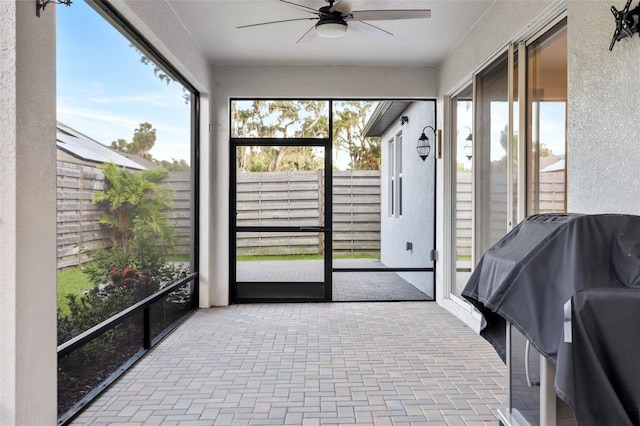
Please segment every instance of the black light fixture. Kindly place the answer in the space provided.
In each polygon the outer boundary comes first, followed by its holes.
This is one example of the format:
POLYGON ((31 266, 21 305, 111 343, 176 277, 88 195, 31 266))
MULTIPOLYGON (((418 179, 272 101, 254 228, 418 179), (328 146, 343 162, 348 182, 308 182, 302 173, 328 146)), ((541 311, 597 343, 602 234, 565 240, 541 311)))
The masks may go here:
POLYGON ((611 6, 611 10, 616 22, 616 27, 609 48, 610 52, 612 50, 616 42, 621 40, 627 37, 631 38, 636 33, 640 33, 640 4, 634 8, 630 10, 632 0, 627 0, 625 7, 619 11, 613 6, 611 6))
POLYGON ((470 162, 473 155, 473 148, 472 141, 473 141, 471 129, 467 126, 463 126, 463 128, 465 128, 469 130, 469 134, 468 135, 465 139, 466 142, 463 148, 464 155, 465 155, 470 162))
POLYGON ((431 144, 430 146, 429 138, 426 136, 425 131, 428 127, 432 130, 435 137, 436 131, 432 126, 427 125, 423 128, 421 136, 418 139, 418 143, 416 148, 419 156, 424 162, 429 155, 431 148, 431 144))
POLYGON ((40 18, 40 11, 45 9, 47 5, 51 3, 58 4, 63 4, 68 7, 72 5, 72 0, 36 0, 36 16, 40 18))

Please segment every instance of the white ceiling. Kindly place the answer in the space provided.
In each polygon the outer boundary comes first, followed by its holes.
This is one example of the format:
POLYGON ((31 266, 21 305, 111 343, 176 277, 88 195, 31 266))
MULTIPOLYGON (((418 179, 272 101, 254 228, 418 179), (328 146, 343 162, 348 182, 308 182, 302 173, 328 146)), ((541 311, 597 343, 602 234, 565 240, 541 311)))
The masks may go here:
MULTIPOLYGON (((166 0, 178 18, 190 33, 210 63, 223 65, 240 64, 376 65, 436 66, 457 44, 494 0, 341 0, 340 10, 417 9, 431 9, 431 18, 427 19, 392 21, 377 21, 372 23, 392 33, 393 37, 383 38, 350 31, 344 37, 336 39, 325 39, 317 37, 307 43, 295 43, 316 22, 311 20, 289 22, 239 29, 235 27, 269 21, 312 17, 314 16, 277 0, 166 0)), ((317 9, 328 4, 324 0, 290 0, 302 5, 317 9)))

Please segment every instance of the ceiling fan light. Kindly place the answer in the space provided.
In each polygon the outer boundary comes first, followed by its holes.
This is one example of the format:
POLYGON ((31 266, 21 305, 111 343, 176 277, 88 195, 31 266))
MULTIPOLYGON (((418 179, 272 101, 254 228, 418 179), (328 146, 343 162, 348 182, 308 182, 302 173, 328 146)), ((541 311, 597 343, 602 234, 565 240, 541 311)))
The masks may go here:
POLYGON ((324 38, 337 38, 341 37, 345 35, 347 31, 347 24, 344 22, 330 22, 322 23, 320 22, 315 26, 317 35, 324 38))

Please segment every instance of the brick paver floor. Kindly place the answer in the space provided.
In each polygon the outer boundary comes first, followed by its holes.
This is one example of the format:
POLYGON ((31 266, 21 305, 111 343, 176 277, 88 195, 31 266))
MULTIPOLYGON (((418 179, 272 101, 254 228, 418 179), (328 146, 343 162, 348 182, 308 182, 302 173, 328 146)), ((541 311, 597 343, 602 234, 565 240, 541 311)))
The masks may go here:
POLYGON ((198 310, 81 414, 72 424, 117 425, 466 425, 498 424, 494 412, 504 401, 504 366, 490 345, 456 318, 433 302, 364 302, 356 303, 252 304, 198 310))
MULTIPOLYGON (((333 301, 416 301, 433 300, 433 272, 413 272, 429 291, 422 291, 405 280, 395 272, 364 272, 333 272, 333 301)), ((265 281, 269 282, 288 281, 320 281, 324 279, 323 260, 273 260, 269 261, 243 261, 237 263, 237 281, 265 281)), ((334 267, 349 268, 386 268, 380 261, 370 259, 340 259, 333 262, 334 267)))

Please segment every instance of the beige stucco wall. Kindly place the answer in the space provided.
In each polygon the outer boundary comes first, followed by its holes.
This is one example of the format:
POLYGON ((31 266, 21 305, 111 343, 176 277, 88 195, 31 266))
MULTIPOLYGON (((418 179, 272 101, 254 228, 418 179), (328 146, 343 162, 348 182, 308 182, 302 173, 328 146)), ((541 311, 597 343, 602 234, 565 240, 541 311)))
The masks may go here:
POLYGON ((568 210, 572 212, 593 213, 621 213, 640 214, 640 103, 637 99, 640 82, 640 39, 637 34, 616 44, 612 51, 608 50, 615 27, 614 19, 610 9, 612 3, 620 10, 626 2, 604 2, 600 0, 580 1, 569 1, 568 40, 569 55, 568 60, 568 153, 567 160, 568 190, 568 210))
POLYGON ((33 2, 17 1, 1 1, 0 7, 0 144, 0 269, 0 425, 47 425, 56 423, 57 366, 56 345, 56 258, 55 231, 56 227, 55 78, 55 8, 50 6, 37 19, 33 2))

